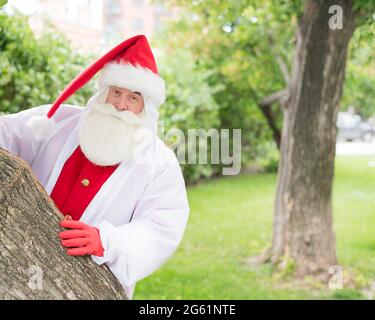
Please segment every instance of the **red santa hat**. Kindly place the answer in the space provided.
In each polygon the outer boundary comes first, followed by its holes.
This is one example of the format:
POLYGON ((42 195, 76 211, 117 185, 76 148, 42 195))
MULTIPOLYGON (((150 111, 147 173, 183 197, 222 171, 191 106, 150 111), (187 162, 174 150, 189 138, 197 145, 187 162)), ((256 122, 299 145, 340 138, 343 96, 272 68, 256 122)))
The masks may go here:
POLYGON ((97 84, 99 89, 108 86, 115 86, 139 92, 150 101, 155 107, 159 107, 165 100, 165 81, 159 76, 157 66, 151 49, 146 37, 143 35, 137 35, 122 42, 93 63, 74 78, 59 95, 51 107, 46 116, 38 117, 34 117, 29 120, 28 125, 37 139, 44 137, 47 131, 51 131, 54 126, 54 121, 51 119, 61 104, 83 86, 101 70, 97 84))

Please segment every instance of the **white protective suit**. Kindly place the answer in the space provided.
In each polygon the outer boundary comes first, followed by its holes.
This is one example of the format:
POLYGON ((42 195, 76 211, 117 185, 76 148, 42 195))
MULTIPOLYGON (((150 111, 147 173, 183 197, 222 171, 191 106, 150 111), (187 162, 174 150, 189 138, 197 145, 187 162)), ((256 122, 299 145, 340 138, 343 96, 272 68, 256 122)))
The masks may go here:
MULTIPOLYGON (((184 234, 189 214, 189 208, 185 185, 180 166, 174 154, 155 133, 154 141, 145 147, 142 155, 144 162, 131 159, 122 163, 104 184, 88 206, 80 219, 84 223, 97 227, 100 231, 104 253, 103 257, 91 256, 98 265, 105 263, 123 286, 130 299, 132 299, 136 282, 146 277, 155 271, 170 258, 177 248, 184 234)), ((40 142, 35 140, 26 123, 31 116, 47 114, 51 105, 44 105, 10 115, 0 116, 0 146, 23 159, 29 164, 39 180, 50 195, 65 162, 78 146, 78 131, 79 123, 87 108, 64 104, 60 106, 53 118, 57 124, 57 130, 40 142)))

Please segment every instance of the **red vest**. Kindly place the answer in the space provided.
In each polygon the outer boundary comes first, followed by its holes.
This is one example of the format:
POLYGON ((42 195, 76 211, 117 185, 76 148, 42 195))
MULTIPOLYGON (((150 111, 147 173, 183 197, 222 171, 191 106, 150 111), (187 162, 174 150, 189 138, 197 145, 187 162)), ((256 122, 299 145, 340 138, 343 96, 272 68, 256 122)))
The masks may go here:
POLYGON ((109 166, 99 166, 94 164, 86 158, 79 145, 71 156, 67 159, 51 194, 51 197, 60 211, 65 215, 70 215, 75 220, 79 220, 85 210, 91 201, 106 181, 116 169, 119 165, 109 166))

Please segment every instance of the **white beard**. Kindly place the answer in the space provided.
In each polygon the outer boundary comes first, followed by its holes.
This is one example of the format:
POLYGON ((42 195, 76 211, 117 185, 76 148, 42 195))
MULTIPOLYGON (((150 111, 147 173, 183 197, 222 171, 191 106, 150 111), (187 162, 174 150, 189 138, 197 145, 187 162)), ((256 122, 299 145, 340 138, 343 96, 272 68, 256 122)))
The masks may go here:
POLYGON ((89 110, 82 120, 79 130, 79 143, 82 151, 89 160, 95 164, 102 166, 109 166, 117 164, 123 161, 126 161, 132 157, 136 147, 140 142, 138 137, 135 141, 137 130, 143 127, 147 119, 145 109, 139 114, 135 114, 130 111, 118 111, 113 105, 106 103, 101 103, 93 102, 91 110, 89 110))

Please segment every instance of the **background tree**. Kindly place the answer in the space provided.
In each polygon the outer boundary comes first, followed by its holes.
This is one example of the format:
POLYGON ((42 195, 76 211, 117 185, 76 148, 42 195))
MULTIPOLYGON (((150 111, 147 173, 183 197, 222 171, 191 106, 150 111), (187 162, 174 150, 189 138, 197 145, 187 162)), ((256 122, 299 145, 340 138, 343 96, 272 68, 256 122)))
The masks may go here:
MULTIPOLYGON (((278 158, 273 146, 280 146, 281 131, 283 114, 282 105, 287 96, 286 88, 288 84, 293 55, 296 43, 295 32, 298 21, 302 14, 303 6, 300 0, 283 2, 270 0, 264 1, 260 4, 252 0, 242 1, 227 1, 223 2, 211 1, 159 0, 166 4, 181 6, 181 18, 170 24, 160 35, 160 48, 165 44, 164 55, 173 60, 175 50, 187 50, 192 53, 195 64, 199 70, 206 70, 210 75, 207 79, 208 84, 221 88, 213 96, 218 105, 220 123, 221 127, 234 127, 241 128, 243 132, 243 165, 247 164, 255 159, 268 159, 276 170, 278 158)), ((371 116, 375 111, 372 105, 372 96, 371 85, 373 61, 372 56, 374 25, 368 17, 366 23, 357 31, 352 42, 348 64, 348 73, 341 107, 344 111, 353 102, 357 110, 367 117, 371 116)), ((360 2, 362 15, 371 12, 371 2, 360 2)))
POLYGON ((345 68, 348 45, 356 26, 356 18, 352 1, 323 1, 312 0, 304 2, 304 11, 297 28, 297 45, 292 72, 292 76, 288 88, 288 99, 285 104, 281 151, 281 161, 279 169, 274 221, 274 229, 271 253, 271 262, 280 263, 286 257, 292 259, 295 264, 295 272, 297 276, 314 275, 328 279, 329 267, 337 264, 335 238, 332 221, 332 190, 336 137, 336 123, 345 75, 345 68), (343 9, 343 29, 331 29, 329 23, 330 16, 329 10, 335 4, 343 9))
MULTIPOLYGON (((375 8, 372 1, 338 1, 324 1, 314 0, 281 2, 277 1, 265 1, 260 5, 254 1, 210 1, 168 1, 189 8, 190 14, 184 21, 175 23, 179 33, 175 31, 169 41, 174 42, 176 47, 184 43, 184 47, 194 53, 197 61, 213 73, 209 83, 223 84, 224 88, 213 95, 219 105, 221 124, 243 128, 243 133, 254 132, 254 113, 262 114, 274 140, 281 150, 281 158, 275 207, 273 240, 271 249, 261 256, 262 262, 271 260, 276 266, 285 266, 285 261, 291 259, 295 268, 295 274, 299 276, 312 275, 327 277, 329 266, 337 263, 335 241, 332 225, 332 183, 333 179, 336 135, 336 121, 345 78, 345 68, 349 43, 355 29, 359 24, 368 28, 375 8), (332 15, 328 11, 333 4, 343 8, 343 29, 330 29, 328 22, 332 15)), ((352 81, 348 85, 348 92, 358 88, 365 98, 367 88, 352 81)), ((366 76, 360 80, 366 83, 366 76)))
MULTIPOLYGON (((285 88, 289 73, 289 64, 294 46, 292 36, 296 18, 291 18, 290 7, 281 2, 266 1, 260 6, 253 1, 202 2, 198 1, 162 1, 165 3, 183 6, 182 17, 160 33, 158 42, 169 62, 175 59, 175 52, 183 50, 191 53, 195 69, 206 74, 206 81, 209 86, 215 89, 213 93, 208 91, 218 106, 218 125, 214 128, 238 128, 242 130, 242 165, 245 167, 255 161, 260 162, 268 169, 277 170, 278 153, 276 151, 280 143, 282 115, 279 101, 285 96, 285 88)), ((184 77, 188 83, 192 83, 195 78, 190 79, 190 72, 185 72, 184 77)), ((214 166, 213 175, 222 173, 220 169, 214 166)), ((179 86, 178 81, 171 81, 167 84, 174 83, 179 86)), ((176 68, 171 74, 180 72, 176 68)), ((168 100, 164 108, 169 109, 168 100)))

